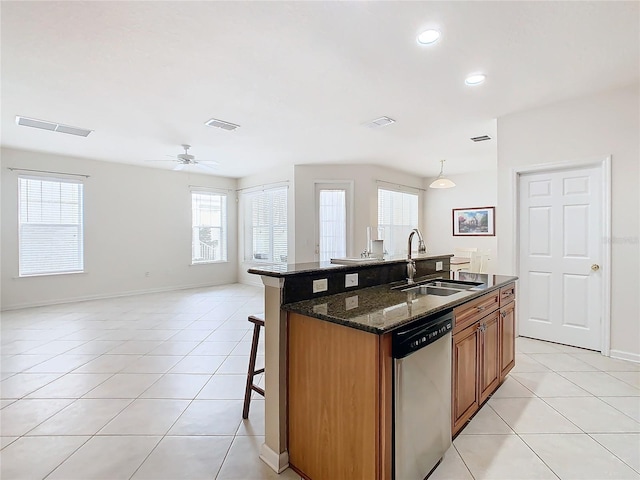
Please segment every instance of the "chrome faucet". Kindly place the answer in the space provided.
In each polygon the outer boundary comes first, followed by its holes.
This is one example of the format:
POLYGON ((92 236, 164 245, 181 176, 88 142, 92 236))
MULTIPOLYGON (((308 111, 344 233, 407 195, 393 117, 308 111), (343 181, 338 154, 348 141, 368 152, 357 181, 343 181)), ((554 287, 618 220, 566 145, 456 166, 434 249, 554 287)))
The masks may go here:
POLYGON ((417 228, 411 231, 408 238, 407 270, 407 284, 414 284, 414 277, 416 270, 415 262, 412 258, 411 251, 413 235, 417 233, 419 241, 418 253, 422 253, 426 252, 426 247, 420 230, 417 228))

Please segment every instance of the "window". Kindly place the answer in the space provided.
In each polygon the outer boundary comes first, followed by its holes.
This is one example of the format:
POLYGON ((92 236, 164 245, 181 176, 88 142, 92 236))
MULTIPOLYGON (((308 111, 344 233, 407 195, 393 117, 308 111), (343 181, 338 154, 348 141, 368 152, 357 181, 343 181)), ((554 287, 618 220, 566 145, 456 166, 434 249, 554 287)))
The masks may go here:
POLYGON ((317 248, 319 261, 328 261, 332 258, 342 258, 347 256, 347 220, 346 189, 330 188, 326 188, 322 185, 316 185, 316 189, 318 210, 318 239, 317 248))
POLYGON ((227 261, 227 218, 226 195, 203 192, 192 192, 192 264, 197 264, 227 261))
POLYGON ((391 255, 406 254, 407 239, 411 230, 418 227, 418 194, 383 189, 378 188, 378 227, 383 230, 384 248, 391 255))
POLYGON ((287 263, 287 187, 279 187, 258 192, 245 194, 245 262, 287 263))
POLYGON ((84 272, 83 252, 83 185, 80 181, 51 177, 19 176, 19 276, 84 272))

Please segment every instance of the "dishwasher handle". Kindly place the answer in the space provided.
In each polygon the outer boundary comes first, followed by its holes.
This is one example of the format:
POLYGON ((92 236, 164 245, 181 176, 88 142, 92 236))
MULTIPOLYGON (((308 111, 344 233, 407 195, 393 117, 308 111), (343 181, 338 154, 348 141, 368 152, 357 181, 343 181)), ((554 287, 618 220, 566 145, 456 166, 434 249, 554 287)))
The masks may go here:
POLYGON ((432 318, 427 318, 417 321, 421 324, 416 327, 404 328, 393 333, 392 348, 392 356, 397 359, 404 358, 412 353, 425 347, 451 332, 453 327, 453 312, 451 311, 441 314, 432 318))

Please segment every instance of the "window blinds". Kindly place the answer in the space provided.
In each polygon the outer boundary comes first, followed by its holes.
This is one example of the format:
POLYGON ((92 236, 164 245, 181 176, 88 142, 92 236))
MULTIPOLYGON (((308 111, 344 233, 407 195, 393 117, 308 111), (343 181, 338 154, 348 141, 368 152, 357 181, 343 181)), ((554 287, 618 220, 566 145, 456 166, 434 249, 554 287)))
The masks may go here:
POLYGON ((65 273, 75 273, 84 271, 83 250, 83 184, 76 180, 48 177, 18 176, 19 203, 19 276, 65 273))
POLYGON ((192 191, 192 264, 218 262, 227 260, 227 220, 226 195, 192 191))
POLYGON ((244 193, 245 215, 245 262, 287 263, 287 187, 278 187, 258 192, 252 192, 244 193))
POLYGON ((384 247, 390 255, 406 254, 406 244, 408 236, 411 230, 418 227, 418 195, 410 193, 378 188, 378 227, 383 229, 384 233, 384 247))

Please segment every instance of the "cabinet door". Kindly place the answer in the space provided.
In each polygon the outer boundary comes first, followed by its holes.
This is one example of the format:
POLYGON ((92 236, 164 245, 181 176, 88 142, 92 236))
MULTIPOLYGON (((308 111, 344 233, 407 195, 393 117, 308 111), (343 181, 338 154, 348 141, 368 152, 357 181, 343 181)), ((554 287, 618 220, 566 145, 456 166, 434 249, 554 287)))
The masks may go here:
POLYGON ((477 410, 479 406, 478 399, 478 389, 477 376, 479 343, 478 322, 455 334, 453 339, 452 362, 452 431, 454 435, 477 410))
POLYGON ((499 312, 497 311, 480 320, 480 364, 479 375, 480 405, 497 387, 500 380, 500 360, 499 351, 500 347, 499 326, 499 312))
POLYGON ((515 302, 511 302, 500 309, 500 339, 501 343, 500 356, 500 366, 501 370, 500 375, 500 381, 502 381, 515 364, 515 302))

